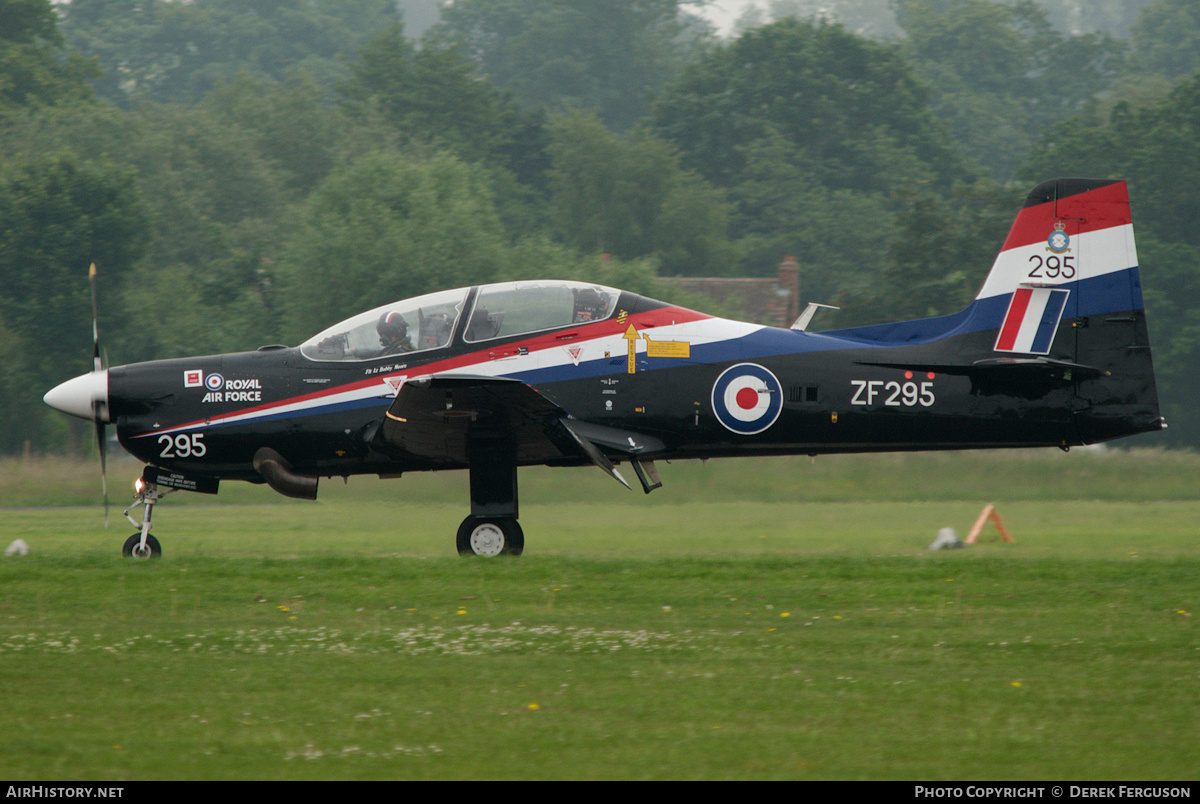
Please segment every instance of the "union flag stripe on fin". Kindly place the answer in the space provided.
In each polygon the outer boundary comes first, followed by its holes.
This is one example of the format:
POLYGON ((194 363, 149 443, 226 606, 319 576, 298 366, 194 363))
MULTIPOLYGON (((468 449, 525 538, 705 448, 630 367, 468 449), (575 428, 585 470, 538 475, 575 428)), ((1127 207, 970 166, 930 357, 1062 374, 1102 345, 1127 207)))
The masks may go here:
POLYGON ((1069 294, 1067 289, 1035 288, 1022 287, 1015 290, 993 350, 1034 354, 1048 354, 1069 294))

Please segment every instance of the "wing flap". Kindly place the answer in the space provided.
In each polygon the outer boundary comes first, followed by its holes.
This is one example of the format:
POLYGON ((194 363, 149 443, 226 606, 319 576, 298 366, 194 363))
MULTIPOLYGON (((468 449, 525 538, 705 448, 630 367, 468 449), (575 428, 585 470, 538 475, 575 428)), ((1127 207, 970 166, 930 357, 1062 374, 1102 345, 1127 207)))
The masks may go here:
MULTIPOLYGON (((632 461, 666 450, 663 441, 640 433, 572 419, 566 410, 521 380, 473 375, 439 375, 407 381, 399 390, 374 438, 377 446, 427 460, 431 467, 469 467, 471 443, 507 443, 517 465, 589 461, 627 487, 631 487, 615 468, 609 454, 632 461)), ((643 487, 653 485, 642 479, 643 487)))
POLYGON ((468 462, 468 441, 472 439, 509 441, 516 446, 515 455, 518 463, 538 462, 559 456, 560 452, 546 433, 547 426, 567 414, 563 409, 523 382, 513 379, 467 375, 439 375, 407 381, 399 390, 376 437, 382 444, 445 466, 466 466, 468 462))

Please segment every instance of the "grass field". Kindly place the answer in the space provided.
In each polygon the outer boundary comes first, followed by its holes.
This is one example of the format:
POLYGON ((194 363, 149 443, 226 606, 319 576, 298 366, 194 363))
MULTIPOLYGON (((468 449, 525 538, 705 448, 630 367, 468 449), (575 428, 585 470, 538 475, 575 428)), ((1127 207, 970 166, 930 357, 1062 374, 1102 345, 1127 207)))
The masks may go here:
MULTIPOLYGON (((119 515, 128 495, 114 490, 113 526, 104 531, 92 465, 50 461, 0 463, 0 544, 22 537, 34 552, 0 560, 0 777, 14 779, 926 779, 1195 779, 1200 773, 1200 641, 1194 612, 1200 610, 1199 457, 1187 453, 1115 451, 865 456, 661 465, 665 487, 647 497, 625 491, 593 469, 522 471, 525 557, 466 561, 453 555, 452 535, 467 506, 463 473, 324 482, 318 503, 286 501, 263 488, 230 483, 217 498, 170 496, 154 515, 165 558, 141 564, 119 558, 120 543, 133 530, 119 515), (966 532, 987 502, 995 503, 1015 541, 1003 544, 989 525, 980 544, 959 551, 926 551, 940 526, 966 532)), ((109 477, 114 489, 138 474, 138 465, 113 460, 109 477)))

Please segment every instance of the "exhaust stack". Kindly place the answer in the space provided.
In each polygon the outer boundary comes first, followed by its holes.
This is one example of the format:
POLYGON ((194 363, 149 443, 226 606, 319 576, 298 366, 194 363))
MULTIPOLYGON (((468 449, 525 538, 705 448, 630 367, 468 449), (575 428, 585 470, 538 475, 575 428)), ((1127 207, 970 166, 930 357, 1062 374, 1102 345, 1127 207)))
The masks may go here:
POLYGON ((253 459, 253 468, 261 474, 272 489, 285 496, 302 499, 316 500, 319 478, 296 474, 284 458, 274 450, 264 447, 257 451, 253 459))

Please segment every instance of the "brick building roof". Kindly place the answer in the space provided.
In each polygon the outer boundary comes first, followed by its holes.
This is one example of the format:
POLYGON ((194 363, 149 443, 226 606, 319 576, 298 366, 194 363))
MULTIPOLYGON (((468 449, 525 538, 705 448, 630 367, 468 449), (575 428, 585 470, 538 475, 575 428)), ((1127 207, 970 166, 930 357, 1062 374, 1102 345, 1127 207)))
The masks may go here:
POLYGON ((790 255, 779 265, 777 276, 769 279, 749 278, 724 278, 662 277, 659 282, 677 287, 688 293, 712 299, 732 314, 737 310, 740 320, 772 326, 788 328, 800 314, 799 282, 799 265, 790 255))

